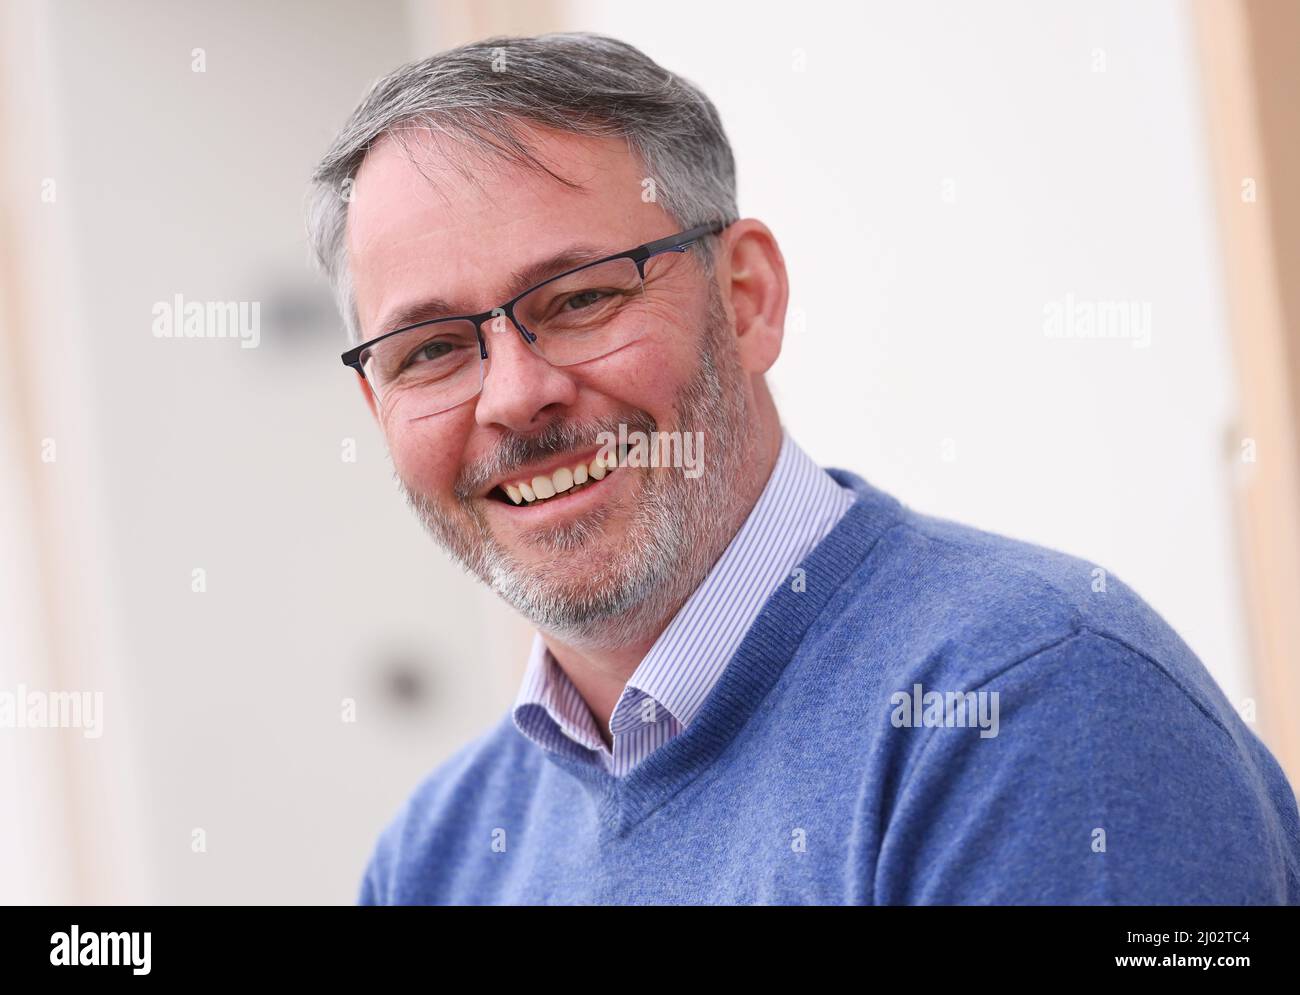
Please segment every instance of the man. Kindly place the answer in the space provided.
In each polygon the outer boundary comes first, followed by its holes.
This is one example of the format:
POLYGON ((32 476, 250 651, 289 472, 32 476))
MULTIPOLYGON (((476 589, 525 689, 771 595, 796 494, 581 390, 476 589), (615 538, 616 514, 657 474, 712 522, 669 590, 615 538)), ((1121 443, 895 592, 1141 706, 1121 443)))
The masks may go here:
POLYGON ((817 468, 784 429, 763 376, 779 356, 788 292, 784 259, 769 228, 736 212, 733 157, 715 108, 699 91, 628 45, 597 35, 484 40, 402 68, 378 83, 344 127, 314 175, 310 228, 316 253, 332 282, 354 346, 344 356, 385 435, 400 486, 434 538, 539 630, 517 702, 498 724, 439 766, 382 833, 361 885, 361 903, 1282 903, 1300 900, 1300 828, 1294 796, 1280 768, 1178 636, 1125 585, 1077 559, 915 513, 847 470, 817 468))

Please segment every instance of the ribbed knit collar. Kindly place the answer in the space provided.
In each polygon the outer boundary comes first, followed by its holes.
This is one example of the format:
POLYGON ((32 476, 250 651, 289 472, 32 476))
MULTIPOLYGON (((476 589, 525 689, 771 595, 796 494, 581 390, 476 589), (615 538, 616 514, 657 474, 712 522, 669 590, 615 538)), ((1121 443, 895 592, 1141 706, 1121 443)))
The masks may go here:
POLYGON ((867 556, 878 537, 896 521, 900 507, 897 501, 850 471, 827 467, 827 472, 839 483, 854 490, 857 498, 832 531, 798 564, 804 584, 783 584, 771 595, 688 728, 649 755, 621 779, 577 756, 548 751, 545 758, 578 779, 596 802, 604 833, 622 835, 696 778, 726 749, 773 686, 799 647, 807 631, 833 595, 867 556))

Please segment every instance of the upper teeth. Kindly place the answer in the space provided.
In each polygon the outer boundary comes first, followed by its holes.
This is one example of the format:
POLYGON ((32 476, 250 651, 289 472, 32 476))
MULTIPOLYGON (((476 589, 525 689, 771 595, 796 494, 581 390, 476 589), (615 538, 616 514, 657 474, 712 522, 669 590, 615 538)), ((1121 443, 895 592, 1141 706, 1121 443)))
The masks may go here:
POLYGON ((533 503, 586 484, 589 479, 601 480, 609 470, 617 466, 617 457, 612 454, 607 456, 598 454, 592 461, 571 468, 563 467, 548 475, 540 475, 533 478, 502 485, 513 504, 533 503))

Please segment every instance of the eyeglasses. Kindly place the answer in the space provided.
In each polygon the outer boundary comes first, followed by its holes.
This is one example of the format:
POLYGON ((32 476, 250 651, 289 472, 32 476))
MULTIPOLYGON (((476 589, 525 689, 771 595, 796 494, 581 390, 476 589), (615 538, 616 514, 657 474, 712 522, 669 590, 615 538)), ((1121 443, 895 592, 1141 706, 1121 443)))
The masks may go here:
POLYGON ((572 268, 526 290, 500 306, 481 313, 419 321, 379 336, 342 353, 342 363, 357 370, 369 385, 385 415, 410 420, 436 415, 462 404, 481 392, 489 353, 481 327, 487 321, 494 332, 507 332, 512 325, 531 350, 555 366, 568 366, 601 358, 643 337, 647 324, 644 278, 648 260, 670 251, 681 253, 706 236, 721 231, 732 222, 715 221, 572 268))

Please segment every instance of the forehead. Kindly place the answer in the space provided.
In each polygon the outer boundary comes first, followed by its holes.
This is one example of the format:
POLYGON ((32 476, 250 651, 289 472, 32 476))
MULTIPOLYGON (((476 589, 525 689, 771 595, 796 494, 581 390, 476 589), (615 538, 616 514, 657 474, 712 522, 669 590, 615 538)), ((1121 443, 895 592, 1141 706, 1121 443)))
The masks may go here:
POLYGON ((423 130, 404 131, 401 142, 385 135, 370 151, 357 174, 348 213, 347 243, 363 337, 381 334, 383 317, 427 297, 442 297, 463 314, 488 309, 513 295, 508 275, 578 243, 614 253, 676 230, 658 205, 643 198, 643 167, 620 138, 589 138, 530 127, 522 132, 536 156, 568 185, 538 170, 482 154, 423 130))

